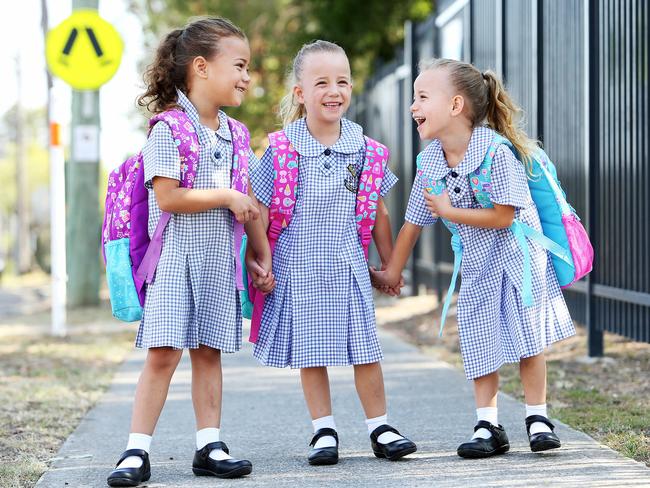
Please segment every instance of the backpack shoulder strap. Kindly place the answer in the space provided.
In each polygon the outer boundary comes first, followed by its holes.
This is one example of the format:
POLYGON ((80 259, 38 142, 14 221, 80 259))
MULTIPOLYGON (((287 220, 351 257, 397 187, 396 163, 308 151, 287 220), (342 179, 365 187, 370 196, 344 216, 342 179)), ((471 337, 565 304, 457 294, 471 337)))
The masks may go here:
POLYGON ((390 152, 386 146, 369 137, 364 136, 365 144, 365 158, 358 185, 356 203, 356 224, 366 259, 368 259, 368 248, 372 238, 372 231, 374 227, 376 218, 376 212, 386 165, 389 158, 390 152))
MULTIPOLYGON (((245 125, 235 119, 228 117, 227 120, 232 139, 232 155, 231 188, 243 194, 248 194, 248 171, 250 140, 250 135, 248 130, 245 125)), ((242 270, 241 250, 244 233, 244 225, 238 222, 233 215, 233 251, 235 258, 235 270, 237 290, 244 290, 242 270)))
POLYGON ((233 154, 232 169, 232 188, 243 193, 248 193, 248 167, 249 159, 250 137, 249 131, 244 124, 232 118, 228 117, 228 124, 232 137, 233 154))
POLYGON ((298 177, 298 154, 286 136, 285 132, 281 130, 268 135, 273 158, 274 172, 274 187, 269 212, 270 225, 269 232, 274 231, 278 236, 281 231, 288 226, 292 218, 296 200, 295 196, 298 177))
POLYGON ((505 143, 508 147, 512 146, 510 142, 502 136, 495 133, 494 137, 487 150, 484 158, 481 164, 476 170, 469 174, 469 182, 475 197, 479 204, 484 208, 494 208, 490 197, 491 187, 491 169, 493 161, 499 146, 505 143))
POLYGON ((154 115, 149 121, 149 134, 156 123, 163 122, 168 125, 179 150, 181 170, 181 178, 180 185, 185 188, 192 188, 195 180, 199 157, 199 143, 197 134, 193 124, 185 112, 179 109, 174 109, 154 115))

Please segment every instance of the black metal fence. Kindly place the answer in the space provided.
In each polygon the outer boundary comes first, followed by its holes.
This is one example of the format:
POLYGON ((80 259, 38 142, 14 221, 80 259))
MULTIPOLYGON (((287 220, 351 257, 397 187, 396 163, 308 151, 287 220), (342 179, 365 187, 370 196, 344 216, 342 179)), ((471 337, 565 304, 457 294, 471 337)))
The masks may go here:
MULTIPOLYGON (((589 230, 596 254, 593 273, 564 292, 574 318, 588 326, 590 356, 603 354, 602 331, 610 331, 642 342, 650 342, 650 145, 649 60, 650 35, 647 0, 439 0, 436 13, 423 23, 406 26, 405 42, 394 61, 378 68, 351 109, 351 117, 361 122, 368 134, 386 143, 392 151, 391 165, 401 182, 387 199, 396 232, 402 221, 414 173, 415 155, 422 148, 408 110, 412 97, 412 85, 419 61, 434 56, 461 59, 500 73, 513 96, 526 111, 528 134, 538 138, 556 164, 563 188, 589 230)), ((415 292, 426 286, 442 294, 447 287, 453 259, 447 230, 441 224, 423 232, 405 276, 415 292)))

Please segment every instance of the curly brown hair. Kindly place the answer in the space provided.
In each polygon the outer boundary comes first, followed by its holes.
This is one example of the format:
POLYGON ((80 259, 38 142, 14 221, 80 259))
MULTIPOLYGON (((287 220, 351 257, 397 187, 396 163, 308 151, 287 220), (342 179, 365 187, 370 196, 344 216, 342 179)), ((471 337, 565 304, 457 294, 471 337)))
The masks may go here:
POLYGON ((147 68, 143 76, 147 91, 137 98, 137 104, 156 114, 177 106, 177 88, 187 94, 187 75, 188 67, 198 55, 210 60, 219 53, 219 41, 226 37, 236 37, 246 41, 246 34, 229 20, 217 17, 205 17, 190 22, 182 29, 176 29, 168 33, 162 40, 157 48, 154 60, 147 68))

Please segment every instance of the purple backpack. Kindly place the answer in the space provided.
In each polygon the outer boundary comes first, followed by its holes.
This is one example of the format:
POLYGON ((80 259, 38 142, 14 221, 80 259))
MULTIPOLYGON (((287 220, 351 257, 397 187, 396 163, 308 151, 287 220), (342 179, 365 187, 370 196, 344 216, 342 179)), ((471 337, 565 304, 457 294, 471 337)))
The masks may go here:
MULTIPOLYGON (((125 161, 109 175, 102 235, 103 248, 112 312, 117 319, 130 322, 141 319, 146 293, 146 285, 152 282, 162 249, 162 236, 172 214, 163 211, 151 240, 148 234, 148 191, 144 185, 143 153, 139 152, 125 161)), ((192 188, 195 180, 200 149, 197 132, 187 114, 178 108, 155 115, 149 122, 149 133, 157 122, 168 124, 179 151, 181 170, 180 187, 192 188)), ((248 155, 250 136, 245 126, 236 120, 227 118, 233 141, 232 188, 243 193, 247 193, 248 183, 248 155)), ((238 223, 233 216, 235 235, 232 249, 240 249, 244 226, 238 223)), ((240 253, 236 251, 237 274, 237 289, 242 289, 240 253)))

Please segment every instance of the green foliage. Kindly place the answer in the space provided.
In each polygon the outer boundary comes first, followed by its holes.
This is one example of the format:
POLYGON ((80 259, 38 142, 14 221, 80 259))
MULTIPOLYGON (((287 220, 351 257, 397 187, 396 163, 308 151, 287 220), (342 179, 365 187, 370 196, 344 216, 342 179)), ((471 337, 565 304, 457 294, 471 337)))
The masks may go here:
POLYGON ((374 61, 379 58, 391 58, 403 38, 403 25, 406 20, 421 20, 432 12, 432 2, 427 0, 369 0, 365 2, 355 2, 347 0, 155 0, 131 0, 131 9, 146 19, 147 43, 152 50, 165 32, 173 28, 185 25, 191 16, 216 15, 228 18, 245 31, 250 41, 252 58, 251 73, 251 90, 242 108, 230 111, 233 116, 242 118, 251 130, 253 147, 259 148, 265 144, 266 133, 278 127, 277 106, 285 91, 285 74, 301 44, 320 38, 339 43, 349 55, 357 89, 361 88, 374 61))

